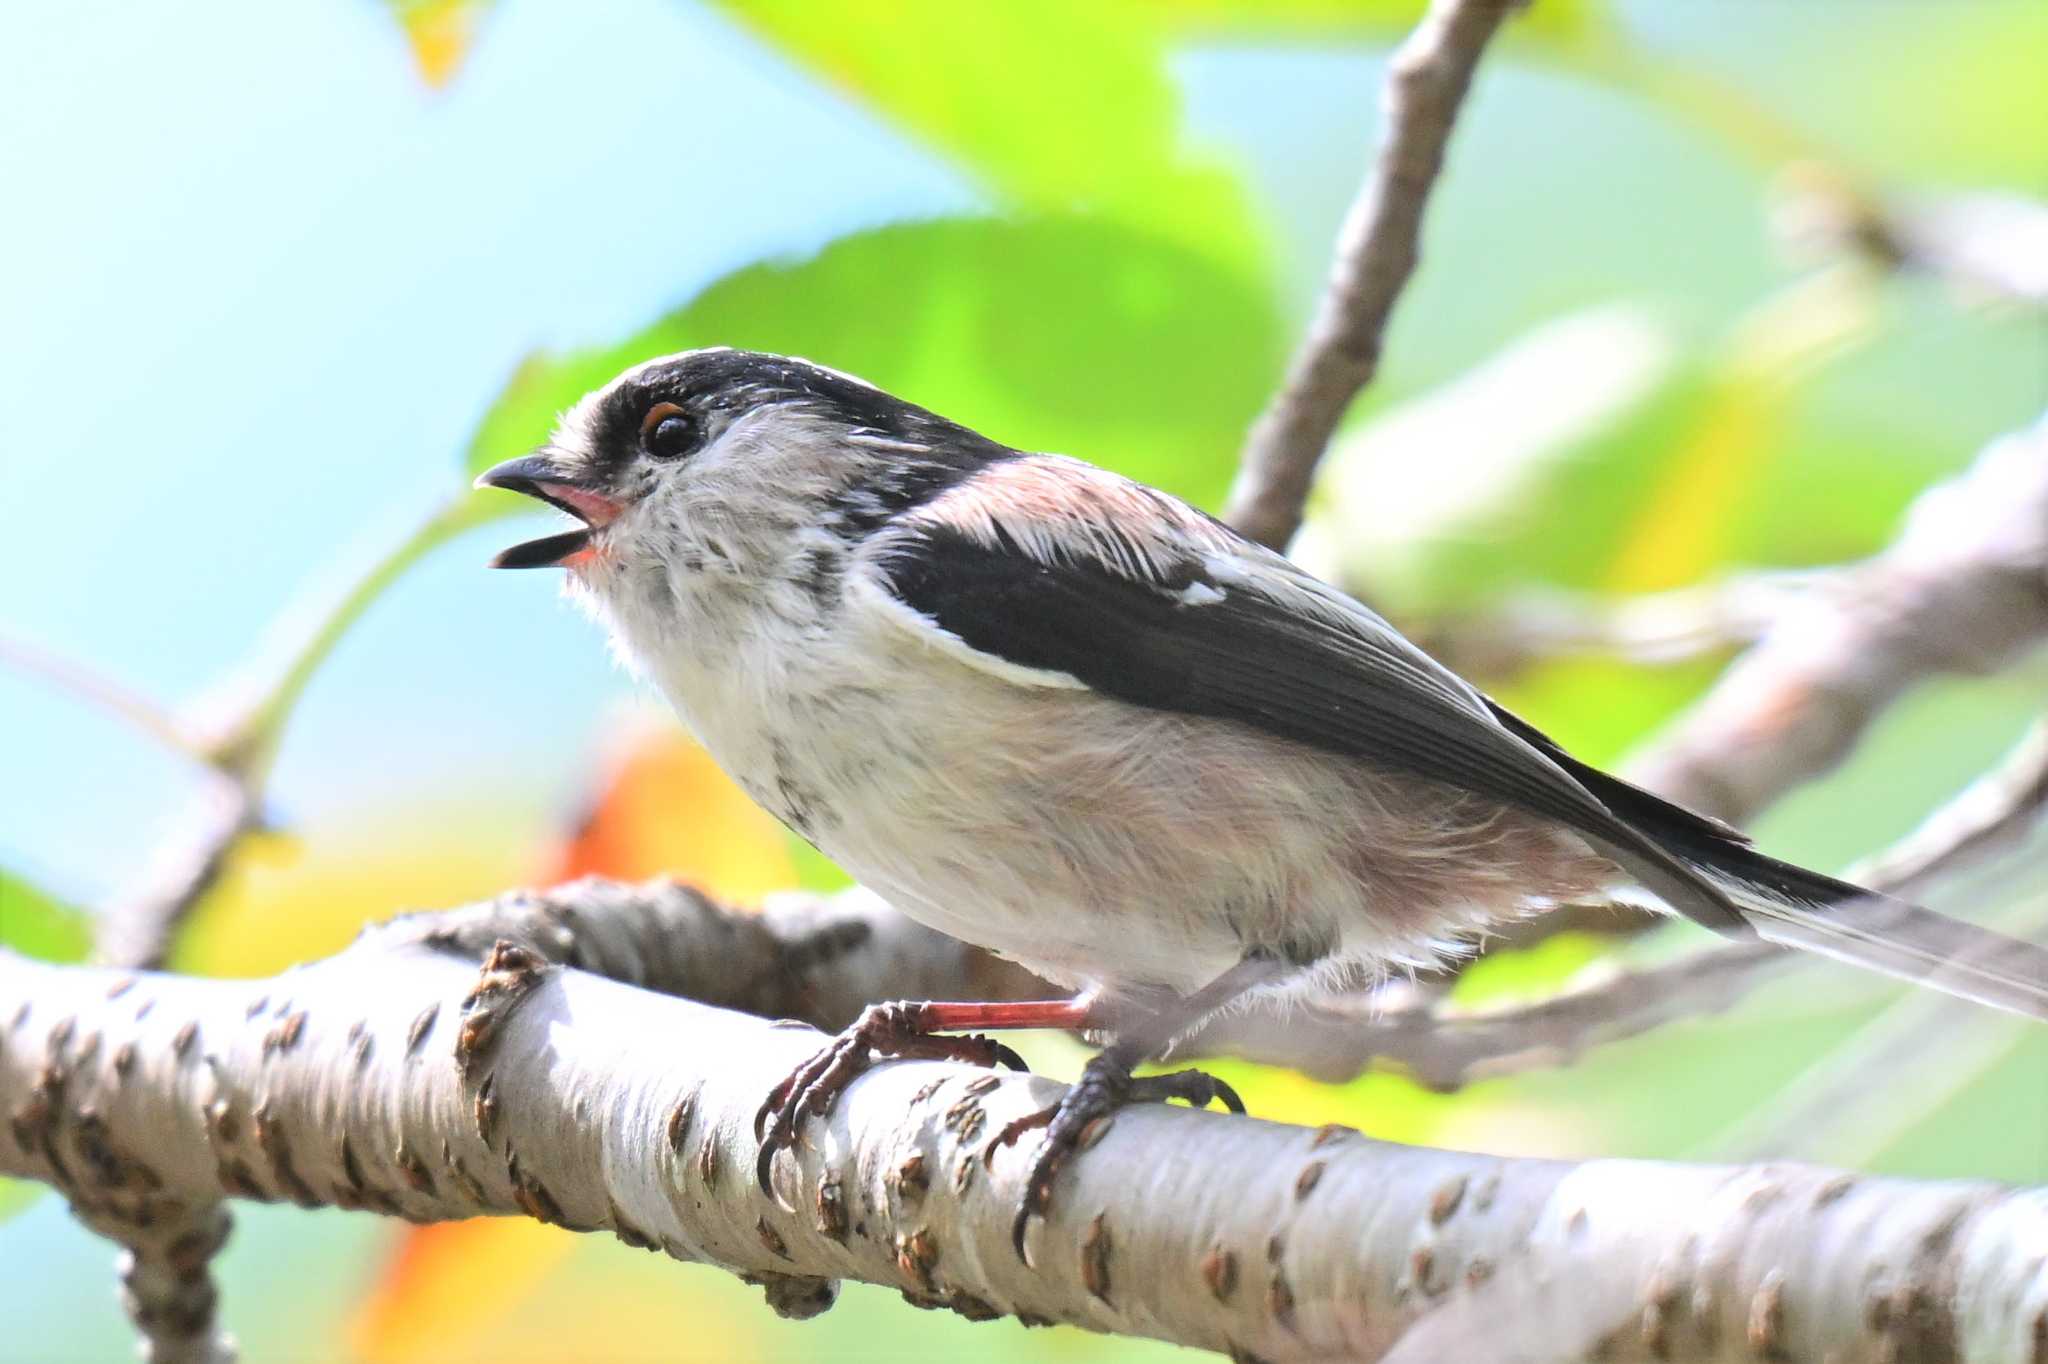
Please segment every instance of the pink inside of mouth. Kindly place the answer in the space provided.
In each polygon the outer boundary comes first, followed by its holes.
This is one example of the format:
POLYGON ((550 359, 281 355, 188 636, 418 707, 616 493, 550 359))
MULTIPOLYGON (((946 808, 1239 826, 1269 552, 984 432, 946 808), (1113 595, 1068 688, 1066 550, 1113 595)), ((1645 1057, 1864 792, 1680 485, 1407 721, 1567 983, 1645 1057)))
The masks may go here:
POLYGON ((624 508, 620 503, 591 491, 549 481, 541 486, 548 498, 573 511, 594 529, 604 526, 616 518, 624 508))

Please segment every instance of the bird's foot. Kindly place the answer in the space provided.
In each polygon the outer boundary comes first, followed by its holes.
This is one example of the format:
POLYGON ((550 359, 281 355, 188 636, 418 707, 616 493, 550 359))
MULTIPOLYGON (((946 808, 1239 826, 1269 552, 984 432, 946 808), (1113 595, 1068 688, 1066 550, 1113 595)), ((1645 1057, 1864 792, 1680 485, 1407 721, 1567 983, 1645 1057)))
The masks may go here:
POLYGON ((984 1035, 939 1035, 930 1030, 941 1023, 931 1018, 932 1006, 908 1001, 871 1006, 849 1027, 780 1081, 770 1092, 755 1116, 755 1134, 760 1144, 756 1172, 761 1189, 772 1194, 771 1171, 776 1152, 796 1147, 804 1119, 827 1113, 843 1091, 882 1056, 899 1059, 952 1059, 991 1068, 999 1064, 1021 1071, 1029 1069, 1012 1049, 984 1035))
POLYGON ((1031 1218, 1046 1215, 1057 1175, 1076 1152, 1092 1144, 1103 1129, 1097 1125, 1126 1104, 1179 1099, 1199 1109, 1218 1099, 1230 1110, 1241 1115, 1247 1110, 1231 1086, 1201 1071, 1191 1069, 1134 1078, 1127 1063, 1106 1052, 1091 1058, 1077 1083, 1053 1106, 1011 1122, 990 1141, 983 1154, 984 1162, 991 1164, 997 1151, 1014 1143, 1026 1133, 1044 1127, 1047 1134, 1031 1168, 1022 1202, 1013 1222, 1012 1239, 1018 1258, 1028 1264, 1024 1243, 1031 1218))

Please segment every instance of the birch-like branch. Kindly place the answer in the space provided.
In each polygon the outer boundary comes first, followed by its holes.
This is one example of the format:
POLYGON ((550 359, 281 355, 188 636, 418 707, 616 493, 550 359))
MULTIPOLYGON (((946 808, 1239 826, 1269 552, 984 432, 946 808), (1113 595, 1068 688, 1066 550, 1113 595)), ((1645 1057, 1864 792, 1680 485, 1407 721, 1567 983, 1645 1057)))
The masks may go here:
POLYGON ((1392 57, 1382 96, 1385 132, 1376 163, 1340 230, 1330 277, 1309 332, 1274 399, 1256 422, 1249 436, 1224 519, 1252 539, 1283 550, 1298 528, 1317 465, 1349 404, 1376 373, 1389 316, 1419 258, 1421 225, 1428 196, 1443 162, 1446 144, 1481 54, 1517 0, 1434 0, 1425 18, 1392 57))
POLYGON ((1987 673, 2037 647, 2048 634, 2048 419, 1992 442, 1965 472, 1917 498, 1899 536, 1880 556, 1833 574, 1798 600, 1631 772, 1636 780, 1679 803, 1739 824, 1782 793, 1832 768, 1887 704, 1916 682, 1940 673, 1987 673))
POLYGON ((802 1317, 830 1306, 840 1278, 868 1280, 976 1318, 1010 1313, 1271 1359, 1381 1359, 1410 1328, 1493 1281, 1598 1284, 1541 1309, 1593 1327, 1604 1359, 1862 1358, 2023 1361, 2048 1323, 2048 1191, 1868 1178, 1805 1168, 1515 1160, 1387 1145, 1352 1134, 1149 1106, 1119 1113, 1069 1171, 1023 1265, 1008 1244, 1030 1144, 984 1159, 991 1133, 1057 1095, 1049 1082, 936 1063, 887 1063, 856 1082, 799 1155, 778 1161, 773 1201, 754 1185, 752 1115, 772 1080, 822 1042, 817 1034, 636 987, 636 981, 776 1004, 805 997, 813 965, 864 945, 743 927, 683 890, 622 895, 600 885, 398 922, 331 958, 263 981, 214 981, 45 965, 0 955, 0 996, 24 1002, 0 1020, 0 1171, 56 1184, 94 1225, 176 1229, 142 1286, 175 1311, 178 1266, 207 1254, 220 1225, 188 1216, 226 1196, 359 1208, 421 1220, 518 1213, 720 1266, 762 1283, 777 1311, 802 1317), (495 946, 481 972, 464 948, 495 932, 531 944, 495 946))

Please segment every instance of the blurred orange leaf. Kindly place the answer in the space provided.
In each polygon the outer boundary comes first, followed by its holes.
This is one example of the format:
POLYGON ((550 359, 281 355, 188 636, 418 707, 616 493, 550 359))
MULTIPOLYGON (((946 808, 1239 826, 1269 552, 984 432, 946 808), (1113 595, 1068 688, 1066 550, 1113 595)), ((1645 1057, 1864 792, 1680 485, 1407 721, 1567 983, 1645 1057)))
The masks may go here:
POLYGON ((521 1300, 579 1243, 574 1233, 523 1218, 484 1218, 408 1229, 385 1272, 359 1310, 350 1331, 353 1348, 367 1364, 407 1364, 451 1358, 506 1303, 521 1300))
POLYGON ((726 776, 709 754, 670 723, 639 722, 627 727, 605 765, 600 792, 570 836, 550 874, 554 880, 594 874, 632 880, 670 874, 721 898, 755 902, 768 892, 796 886, 798 879, 786 831, 726 776))

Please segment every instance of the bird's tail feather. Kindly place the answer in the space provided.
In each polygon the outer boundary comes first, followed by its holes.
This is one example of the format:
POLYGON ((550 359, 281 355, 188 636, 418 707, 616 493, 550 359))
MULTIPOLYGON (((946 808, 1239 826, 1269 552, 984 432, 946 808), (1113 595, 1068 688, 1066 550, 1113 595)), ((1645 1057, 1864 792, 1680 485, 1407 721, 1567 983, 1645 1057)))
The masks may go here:
POLYGON ((1764 855, 1737 830, 1675 804, 1576 759, 1527 723, 1497 706, 1492 711, 1504 726, 1579 781, 1633 836, 1620 840, 1611 829, 1585 828, 1599 846, 1670 907, 1724 933, 1751 929, 1759 936, 2034 1019, 2048 1021, 2048 949, 1942 915, 1764 855))
POLYGON ((1864 968, 2037 1020, 2048 1021, 2048 949, 1744 849, 1695 865, 1723 890, 1764 939, 1819 953, 1864 968))

